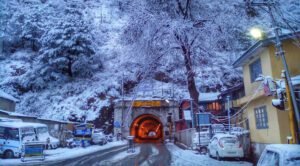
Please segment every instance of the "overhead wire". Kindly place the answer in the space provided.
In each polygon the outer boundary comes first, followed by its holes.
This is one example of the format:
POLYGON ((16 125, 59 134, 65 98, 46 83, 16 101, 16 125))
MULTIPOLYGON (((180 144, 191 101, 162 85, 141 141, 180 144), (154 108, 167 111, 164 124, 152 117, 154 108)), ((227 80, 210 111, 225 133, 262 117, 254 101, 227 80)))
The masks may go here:
MULTIPOLYGON (((253 101, 255 97, 261 89, 263 84, 262 82, 257 88, 253 94, 248 102, 233 115, 230 117, 230 120, 231 118, 232 119, 239 114, 243 112, 245 108, 247 108, 249 104, 253 101)), ((220 120, 223 121, 224 121, 229 119, 228 117, 224 116, 226 118, 222 119, 220 120)), ((217 119, 218 118, 217 116, 213 116, 213 118, 217 119)))

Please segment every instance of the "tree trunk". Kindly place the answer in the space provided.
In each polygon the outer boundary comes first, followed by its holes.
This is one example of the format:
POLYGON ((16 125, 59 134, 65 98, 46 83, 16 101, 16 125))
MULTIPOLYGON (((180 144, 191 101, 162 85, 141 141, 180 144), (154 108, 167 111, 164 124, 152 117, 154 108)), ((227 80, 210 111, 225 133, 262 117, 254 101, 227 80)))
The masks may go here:
POLYGON ((199 100, 199 93, 196 86, 194 77, 194 73, 192 68, 191 53, 188 47, 187 47, 183 45, 182 44, 181 49, 182 49, 185 63, 185 65, 187 72, 187 79, 188 89, 190 96, 193 101, 193 111, 194 113, 198 112, 199 108, 198 104, 199 100))

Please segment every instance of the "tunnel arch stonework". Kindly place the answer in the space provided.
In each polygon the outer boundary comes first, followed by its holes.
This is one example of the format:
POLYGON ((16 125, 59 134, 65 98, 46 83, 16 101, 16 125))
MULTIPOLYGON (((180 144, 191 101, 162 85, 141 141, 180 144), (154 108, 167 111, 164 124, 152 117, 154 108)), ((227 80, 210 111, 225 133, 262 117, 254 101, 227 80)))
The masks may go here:
POLYGON ((137 100, 133 102, 128 100, 121 101, 115 102, 114 117, 114 134, 122 133, 122 136, 125 138, 131 134, 131 127, 135 119, 144 115, 151 115, 157 118, 161 122, 162 126, 162 133, 163 135, 162 140, 169 138, 169 136, 174 134, 174 131, 169 131, 174 129, 174 123, 178 118, 178 102, 176 101, 168 100, 168 102, 165 100, 137 100), (173 124, 168 123, 168 116, 172 116, 171 117, 173 124))

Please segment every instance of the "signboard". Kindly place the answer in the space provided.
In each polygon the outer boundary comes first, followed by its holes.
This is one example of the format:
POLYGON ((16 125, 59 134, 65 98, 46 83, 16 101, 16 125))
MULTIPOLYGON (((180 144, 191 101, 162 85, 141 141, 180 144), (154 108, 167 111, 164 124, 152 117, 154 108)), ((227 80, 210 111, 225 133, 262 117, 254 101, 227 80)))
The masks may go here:
POLYGON ((115 121, 114 123, 114 127, 117 128, 121 128, 121 123, 119 121, 115 121))
POLYGON ((92 133, 94 126, 93 124, 90 124, 86 123, 88 124, 83 124, 77 125, 75 126, 74 135, 76 136, 80 135, 78 136, 85 136, 92 135, 92 133))
POLYGON ((153 100, 149 100, 145 101, 134 101, 133 103, 133 107, 160 107, 162 106, 161 101, 153 100))
POLYGON ((211 114, 209 113, 198 113, 197 115, 196 113, 198 123, 197 124, 198 126, 211 124, 211 114))
POLYGON ((187 120, 192 120, 191 111, 189 110, 184 110, 184 119, 187 120))
POLYGON ((27 159, 31 160, 33 159, 44 160, 45 158, 43 151, 45 149, 43 148, 45 144, 44 142, 29 142, 24 144, 23 143, 22 154, 21 160, 24 162, 27 159))

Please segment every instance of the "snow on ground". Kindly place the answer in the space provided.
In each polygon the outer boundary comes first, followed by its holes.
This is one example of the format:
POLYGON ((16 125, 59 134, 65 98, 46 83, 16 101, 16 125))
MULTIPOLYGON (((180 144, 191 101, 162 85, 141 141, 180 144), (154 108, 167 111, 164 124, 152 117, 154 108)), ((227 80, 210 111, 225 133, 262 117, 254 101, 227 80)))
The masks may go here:
MULTIPOLYGON (((93 145, 85 148, 81 147, 75 148, 69 149, 71 148, 60 148, 52 150, 46 150, 44 151, 45 155, 45 160, 43 161, 30 161, 32 162, 50 162, 64 160, 75 158, 85 155, 97 152, 98 151, 107 149, 118 146, 126 145, 127 143, 127 141, 119 141, 115 142, 112 142, 102 146, 97 145, 93 145)), ((7 165, 5 166, 12 165, 18 165, 24 163, 18 158, 16 159, 0 159, 0 166, 3 165, 7 165)), ((28 163, 29 161, 28 162, 25 163, 28 163)))
POLYGON ((140 152, 140 147, 136 147, 135 150, 135 152, 133 153, 129 153, 126 151, 121 152, 115 155, 107 160, 102 161, 99 163, 97 163, 97 166, 103 164, 107 164, 118 163, 118 162, 123 160, 128 157, 132 157, 138 155, 140 152))
POLYGON ((215 159, 210 158, 208 155, 204 155, 196 154, 196 152, 191 150, 185 150, 181 149, 172 143, 171 143, 166 144, 166 145, 172 156, 172 161, 171 165, 174 166, 213 166, 217 165, 228 166, 235 166, 239 165, 244 166, 252 166, 253 164, 243 161, 237 161, 231 160, 219 161, 215 159))

